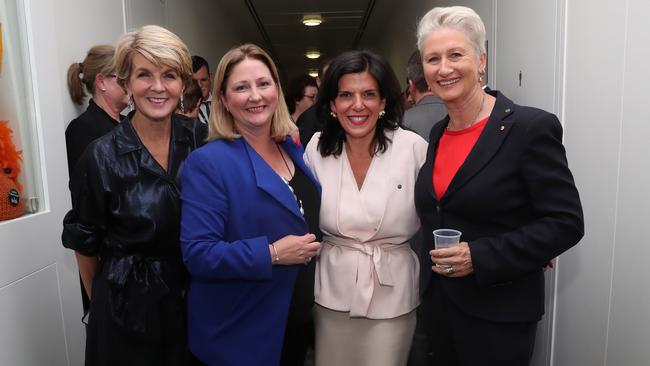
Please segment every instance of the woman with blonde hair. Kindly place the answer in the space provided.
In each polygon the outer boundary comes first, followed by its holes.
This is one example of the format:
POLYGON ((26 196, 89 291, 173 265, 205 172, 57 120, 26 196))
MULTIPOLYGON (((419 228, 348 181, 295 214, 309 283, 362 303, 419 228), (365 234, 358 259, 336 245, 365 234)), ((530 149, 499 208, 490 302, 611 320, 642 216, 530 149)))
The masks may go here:
POLYGON ((93 275, 84 282, 92 283, 89 321, 87 330, 86 365, 184 365, 190 362, 186 339, 184 314, 185 304, 184 295, 187 275, 181 260, 179 244, 179 188, 176 179, 185 158, 202 142, 201 123, 179 119, 174 113, 185 86, 191 79, 191 64, 188 49, 176 35, 159 26, 145 26, 123 36, 116 47, 115 66, 118 82, 125 88, 136 110, 110 133, 98 139, 89 146, 74 170, 71 183, 73 209, 64 218, 63 245, 82 255, 99 259, 93 275))
POLYGON ((184 261, 191 277, 188 289, 188 338, 191 352, 203 362, 210 365, 287 365, 304 363, 305 344, 300 342, 309 337, 313 299, 313 258, 319 248, 318 214, 320 202, 320 187, 302 160, 302 149, 287 135, 296 128, 290 119, 283 97, 276 68, 268 54, 255 45, 248 44, 231 49, 225 54, 217 67, 209 126, 209 142, 189 156, 185 164, 182 177, 182 194, 181 245, 184 261))

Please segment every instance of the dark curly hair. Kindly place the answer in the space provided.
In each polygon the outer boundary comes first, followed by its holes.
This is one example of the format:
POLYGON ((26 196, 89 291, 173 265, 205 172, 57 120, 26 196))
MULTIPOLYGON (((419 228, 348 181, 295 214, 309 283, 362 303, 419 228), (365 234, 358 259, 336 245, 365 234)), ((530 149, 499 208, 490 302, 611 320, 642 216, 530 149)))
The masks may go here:
POLYGON ((379 87, 380 96, 385 99, 385 116, 378 119, 371 147, 375 150, 370 153, 384 153, 390 140, 386 135, 386 131, 394 130, 402 125, 404 110, 401 101, 401 88, 394 71, 386 60, 382 57, 369 50, 354 50, 342 53, 332 60, 319 90, 316 107, 323 125, 323 129, 318 144, 318 149, 323 158, 331 155, 338 156, 342 153, 343 143, 346 139, 345 131, 338 120, 330 115, 330 102, 334 101, 338 94, 338 82, 343 75, 357 73, 367 72, 376 80, 379 87))

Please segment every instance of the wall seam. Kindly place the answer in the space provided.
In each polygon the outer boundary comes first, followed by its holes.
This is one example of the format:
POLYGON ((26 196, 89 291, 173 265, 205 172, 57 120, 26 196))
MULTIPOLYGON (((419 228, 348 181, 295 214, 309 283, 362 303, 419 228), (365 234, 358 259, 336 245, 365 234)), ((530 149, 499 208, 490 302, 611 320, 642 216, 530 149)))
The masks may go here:
MULTIPOLYGON (((492 5, 492 19, 493 23, 492 30, 492 43, 491 47, 490 56, 492 59, 490 64, 491 72, 490 77, 492 81, 492 87, 497 90, 500 89, 496 83, 497 77, 497 68, 496 66, 497 56, 496 52, 498 44, 497 32, 498 22, 498 9, 498 0, 493 0, 492 5)), ((487 81, 490 82, 490 80, 487 81)))
POLYGON ((122 7, 122 16, 123 28, 123 32, 126 33, 127 31, 127 14, 126 7, 127 9, 126 1, 128 0, 123 0, 121 1, 122 7))
POLYGON ((619 201, 621 180, 622 160, 623 127, 625 92, 625 78, 627 63, 628 48, 629 22, 630 0, 626 0, 625 5, 625 10, 624 21, 625 27, 623 41, 623 49, 622 76, 620 102, 621 104, 619 123, 618 156, 615 201, 613 231, 613 238, 611 256, 608 310, 607 315, 605 337, 605 344, 603 362, 603 366, 607 365, 609 345, 609 337, 611 325, 613 290, 615 267, 616 244, 617 230, 617 225, 619 210, 619 201))
MULTIPOLYGON (((566 71, 567 55, 568 5, 568 1, 564 0, 559 0, 558 13, 557 15, 562 17, 561 28, 556 36, 556 44, 559 54, 557 58, 558 75, 556 75, 557 89, 559 92, 555 99, 557 113, 564 126, 565 122, 566 111, 566 71)), ((560 257, 556 261, 557 267, 555 275, 553 279, 553 290, 552 294, 553 298, 551 303, 552 315, 549 345, 547 356, 548 366, 555 366, 555 341, 556 337, 558 285, 561 272, 560 257)))

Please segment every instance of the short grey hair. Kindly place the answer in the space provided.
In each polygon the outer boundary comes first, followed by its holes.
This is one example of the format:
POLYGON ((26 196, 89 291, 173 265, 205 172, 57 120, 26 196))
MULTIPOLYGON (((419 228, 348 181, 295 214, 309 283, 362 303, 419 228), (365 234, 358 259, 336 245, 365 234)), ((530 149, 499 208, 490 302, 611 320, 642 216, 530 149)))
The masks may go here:
POLYGON ((468 37, 478 56, 486 52, 485 48, 486 34, 484 23, 476 12, 472 8, 461 6, 452 6, 450 7, 436 7, 427 12, 419 22, 417 30, 417 45, 420 52, 422 52, 422 42, 427 35, 436 30, 447 27, 453 28, 461 31, 468 37))

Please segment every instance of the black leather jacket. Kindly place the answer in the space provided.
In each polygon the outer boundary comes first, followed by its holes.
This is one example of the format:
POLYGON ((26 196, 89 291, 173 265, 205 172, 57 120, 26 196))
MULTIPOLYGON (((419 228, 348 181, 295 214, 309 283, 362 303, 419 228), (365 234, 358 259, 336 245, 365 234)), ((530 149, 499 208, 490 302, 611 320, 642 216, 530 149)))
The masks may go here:
POLYGON ((63 245, 84 255, 100 257, 100 262, 96 276, 103 276, 110 285, 109 297, 112 320, 132 331, 146 332, 147 325, 142 320, 142 314, 152 307, 155 302, 170 292, 181 297, 184 290, 186 276, 181 257, 179 244, 180 224, 180 191, 177 180, 184 161, 190 152, 202 144, 206 134, 206 127, 196 120, 174 115, 172 119, 172 131, 167 172, 163 169, 141 143, 129 119, 125 118, 112 132, 96 140, 87 149, 74 169, 70 182, 73 208, 64 217, 62 239, 63 245))

